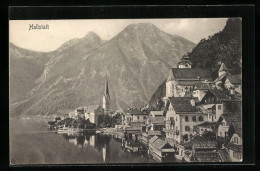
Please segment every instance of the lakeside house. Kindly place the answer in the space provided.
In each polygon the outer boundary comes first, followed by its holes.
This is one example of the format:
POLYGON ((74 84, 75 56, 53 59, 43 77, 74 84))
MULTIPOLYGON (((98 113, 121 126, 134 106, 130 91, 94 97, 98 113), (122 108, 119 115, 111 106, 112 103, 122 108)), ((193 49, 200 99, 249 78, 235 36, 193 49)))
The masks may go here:
POLYGON ((159 138, 157 137, 159 136, 155 136, 149 140, 149 151, 151 155, 152 155, 155 160, 159 161, 163 161, 163 159, 170 158, 174 158, 174 155, 175 151, 173 147, 170 144, 163 140, 159 138))
POLYGON ((206 121, 207 121, 207 114, 203 113, 200 107, 195 106, 195 102, 193 98, 187 97, 170 97, 168 103, 169 103, 166 115, 166 128, 165 130, 166 134, 166 138, 172 138, 170 132, 171 134, 173 129, 175 133, 172 134, 174 139, 178 142, 184 141, 188 141, 191 137, 193 133, 193 126, 200 124, 206 121), (169 124, 170 122, 171 126, 169 128, 169 124))

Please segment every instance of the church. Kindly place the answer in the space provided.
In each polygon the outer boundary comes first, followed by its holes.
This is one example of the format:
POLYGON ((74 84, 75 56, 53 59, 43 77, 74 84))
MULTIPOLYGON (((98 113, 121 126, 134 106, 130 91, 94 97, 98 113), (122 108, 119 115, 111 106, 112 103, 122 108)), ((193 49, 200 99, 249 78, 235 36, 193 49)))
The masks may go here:
POLYGON ((210 69, 200 68, 192 68, 192 63, 187 55, 184 55, 183 57, 178 64, 178 68, 173 68, 171 69, 168 77, 166 83, 166 98, 171 97, 191 97, 195 84, 202 83, 208 83, 208 84, 213 82, 212 72, 210 69))

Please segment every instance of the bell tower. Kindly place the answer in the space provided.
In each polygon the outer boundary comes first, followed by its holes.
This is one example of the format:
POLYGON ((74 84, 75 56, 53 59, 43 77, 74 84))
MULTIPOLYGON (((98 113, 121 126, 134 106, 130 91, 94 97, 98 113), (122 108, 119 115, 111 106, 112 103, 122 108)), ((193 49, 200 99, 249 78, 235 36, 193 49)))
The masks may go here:
POLYGON ((105 86, 105 90, 103 96, 103 106, 102 107, 104 108, 104 112, 107 113, 111 112, 110 111, 110 98, 108 86, 108 81, 107 76, 106 74, 105 86))

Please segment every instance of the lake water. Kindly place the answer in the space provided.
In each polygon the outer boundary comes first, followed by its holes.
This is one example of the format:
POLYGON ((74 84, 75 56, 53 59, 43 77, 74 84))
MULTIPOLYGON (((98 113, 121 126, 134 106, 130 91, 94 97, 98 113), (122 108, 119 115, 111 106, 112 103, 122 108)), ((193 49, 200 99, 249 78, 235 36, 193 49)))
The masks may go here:
POLYGON ((116 138, 112 136, 92 133, 82 134, 59 134, 56 132, 51 132, 46 126, 45 122, 33 119, 24 120, 16 119, 10 119, 10 162, 15 165, 26 164, 90 164, 121 163, 156 163, 148 154, 147 150, 142 152, 136 152, 134 153, 124 148, 122 144, 122 139, 116 138))

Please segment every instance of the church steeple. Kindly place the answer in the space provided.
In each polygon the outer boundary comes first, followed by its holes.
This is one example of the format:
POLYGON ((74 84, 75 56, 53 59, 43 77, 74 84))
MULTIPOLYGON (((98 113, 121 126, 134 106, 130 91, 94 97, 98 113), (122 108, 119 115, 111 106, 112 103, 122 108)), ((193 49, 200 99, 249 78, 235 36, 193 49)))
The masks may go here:
POLYGON ((188 54, 184 54, 184 55, 180 60, 178 63, 178 68, 191 68, 192 63, 189 58, 190 57, 186 55, 188 54))
POLYGON ((110 98, 108 84, 107 74, 106 76, 105 85, 105 90, 103 96, 103 107, 105 111, 105 113, 108 113, 110 110, 110 103, 109 105, 110 98))

